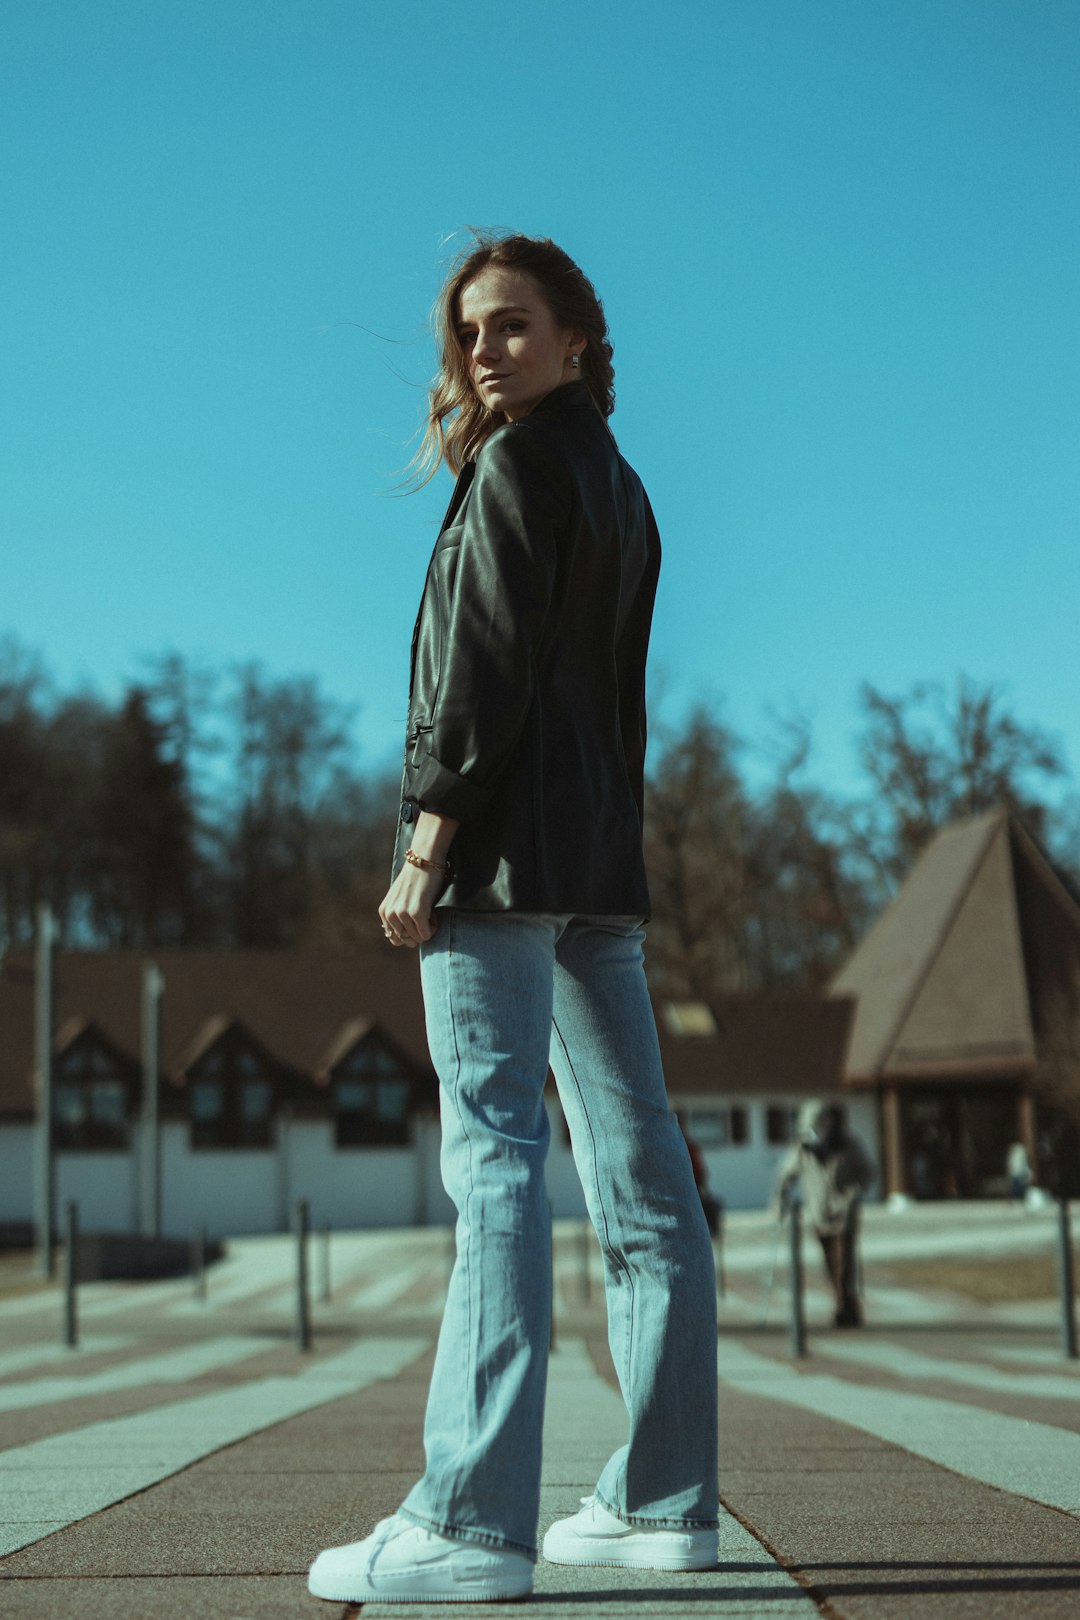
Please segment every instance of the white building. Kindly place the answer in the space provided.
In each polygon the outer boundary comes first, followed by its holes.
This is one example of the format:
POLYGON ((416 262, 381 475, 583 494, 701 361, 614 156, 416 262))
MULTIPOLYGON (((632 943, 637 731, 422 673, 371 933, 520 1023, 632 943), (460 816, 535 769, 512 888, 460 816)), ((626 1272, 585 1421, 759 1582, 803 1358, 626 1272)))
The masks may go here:
MULTIPOLYGON (((344 1227, 445 1223, 453 1214, 438 1174, 437 1083, 427 1054, 416 958, 388 951, 214 952, 173 950, 154 957, 164 977, 158 1086, 161 1232, 184 1238, 198 1225, 217 1235, 284 1230, 296 1198, 308 1199, 313 1223, 344 1227)), ((810 1095, 839 1099, 853 1003, 803 996, 735 996, 718 1005, 656 1005, 670 1098, 705 1155, 712 1190, 732 1209, 768 1203, 795 1109, 810 1095)), ((55 964, 54 1121, 57 1208, 77 1200, 83 1231, 124 1233, 146 1228, 146 1162, 153 1145, 144 1124, 141 1013, 144 960, 137 952, 59 953, 55 964)), ((0 1232, 24 1234, 33 1216, 33 960, 10 956, 0 972, 0 1232)), ((548 1087, 553 1129, 547 1176, 555 1215, 583 1215, 584 1206, 553 1085, 548 1087)), ((866 1097, 853 1099, 851 1122, 873 1152, 878 1148, 875 1103, 866 1097)))

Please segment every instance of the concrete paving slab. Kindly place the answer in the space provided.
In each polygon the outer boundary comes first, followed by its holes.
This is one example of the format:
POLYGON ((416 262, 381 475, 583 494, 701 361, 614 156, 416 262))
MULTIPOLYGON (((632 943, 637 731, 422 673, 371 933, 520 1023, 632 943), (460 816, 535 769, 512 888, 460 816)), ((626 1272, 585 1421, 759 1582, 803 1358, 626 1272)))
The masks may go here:
POLYGON ((48 1407, 37 1406, 3 1414, 0 1418, 0 1475, 3 1471, 4 1460, 10 1451, 57 1434, 73 1432, 104 1420, 130 1415, 189 1398, 192 1391, 179 1385, 164 1386, 147 1385, 69 1401, 48 1407))
POLYGON ((186 1382, 271 1352, 275 1348, 262 1338, 236 1338, 223 1336, 157 1354, 134 1354, 127 1360, 99 1371, 53 1374, 0 1387, 0 1412, 88 1397, 150 1383, 186 1382))
POLYGON ((719 1378, 731 1387, 830 1416, 864 1430, 966 1476, 1073 1514, 1080 1514, 1080 1436, 957 1402, 858 1385, 827 1375, 800 1372, 742 1346, 725 1341, 718 1354, 719 1378))
POLYGON ((130 1335, 91 1335, 83 1338, 79 1346, 73 1348, 61 1343, 43 1344, 38 1341, 0 1354, 0 1379, 28 1371, 36 1372, 59 1363, 65 1371, 72 1370, 98 1358, 133 1346, 137 1341, 130 1335))
POLYGON ((166 1615, 181 1620, 336 1620, 348 1610, 310 1597, 294 1575, 281 1576, 251 1576, 226 1578, 214 1576, 176 1578, 10 1580, 0 1588, 0 1612, 6 1620, 69 1620, 152 1620, 166 1615))
MULTIPOLYGON (((66 1520, 34 1520, 29 1518, 13 1519, 0 1521, 0 1557, 17 1550, 31 1542, 49 1536, 65 1526, 66 1520)), ((4 1611, 0 1607, 0 1615, 4 1611)))
POLYGON ((814 1345, 814 1353, 838 1360, 871 1366, 876 1372, 888 1372, 901 1379, 947 1381, 1010 1396, 1024 1395, 1039 1399, 1080 1400, 1080 1376, 1074 1374, 1006 1372, 973 1360, 930 1354, 875 1336, 871 1339, 840 1339, 823 1337, 814 1345))
MULTIPOLYGON (((797 1407, 780 1414, 770 1399, 727 1391, 722 1408, 726 1425, 737 1438, 737 1462, 723 1468, 722 1491, 768 1545, 827 1608, 827 1614, 850 1620, 1015 1620, 1025 1616, 1061 1620, 1080 1612, 1080 1529, 1071 1517, 950 1472, 925 1459, 909 1456, 902 1513, 896 1516, 888 1477, 865 1480, 862 1462, 856 1460, 850 1480, 831 1474, 807 1475, 800 1459, 814 1452, 828 1453, 844 1430, 840 1421, 797 1407), (755 1439, 768 1470, 764 1476, 755 1455, 755 1439)), ((879 1441, 882 1458, 904 1458, 889 1442, 879 1441)))
POLYGON ((20 1516, 72 1522, 153 1485, 202 1457, 272 1424, 393 1375, 427 1347, 421 1340, 372 1340, 321 1361, 293 1379, 274 1378, 197 1397, 161 1410, 104 1422, 70 1435, 59 1435, 5 1452, 0 1480, 0 1522, 11 1527, 20 1516), (29 1492, 40 1505, 32 1516, 22 1508, 29 1492), (71 1495, 71 1480, 78 1481, 78 1496, 71 1495))

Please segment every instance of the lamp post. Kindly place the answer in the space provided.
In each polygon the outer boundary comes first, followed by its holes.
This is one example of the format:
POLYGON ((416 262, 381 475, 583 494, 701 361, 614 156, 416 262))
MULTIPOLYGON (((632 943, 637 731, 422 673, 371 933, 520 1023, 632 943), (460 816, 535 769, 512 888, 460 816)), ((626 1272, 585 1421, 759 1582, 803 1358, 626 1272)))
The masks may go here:
POLYGON ((165 978, 155 962, 149 961, 144 964, 142 985, 141 1035, 142 1078, 140 1192, 139 1204, 141 1235, 157 1240, 161 1234, 161 1146, 159 1110, 161 1005, 165 978))
POLYGON ((47 1280, 54 1275, 53 1241, 55 1229, 55 1173, 53 1119, 54 963, 55 925, 51 908, 47 902, 38 904, 36 918, 34 1008, 34 1082, 35 1104, 34 1179, 35 1237, 39 1274, 47 1280))

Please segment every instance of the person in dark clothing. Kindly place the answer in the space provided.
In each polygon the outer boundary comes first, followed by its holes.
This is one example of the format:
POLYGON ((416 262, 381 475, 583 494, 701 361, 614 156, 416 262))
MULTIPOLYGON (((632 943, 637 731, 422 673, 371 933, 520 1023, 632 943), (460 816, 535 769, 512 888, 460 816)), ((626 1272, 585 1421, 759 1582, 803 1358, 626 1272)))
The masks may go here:
POLYGON ((723 1204, 722 1200, 712 1193, 709 1184, 709 1173, 704 1154, 700 1146, 690 1133, 685 1115, 678 1111, 677 1119, 685 1141, 698 1194, 711 1236, 715 1239, 719 1235, 723 1204))
POLYGON ((863 1318, 858 1286, 857 1241, 861 1198, 877 1178, 877 1170, 859 1138, 849 1131, 842 1105, 813 1102, 801 1109, 799 1140, 781 1167, 778 1191, 782 1209, 799 1185, 807 1215, 819 1239, 835 1301, 834 1324, 845 1329, 860 1326, 863 1318))

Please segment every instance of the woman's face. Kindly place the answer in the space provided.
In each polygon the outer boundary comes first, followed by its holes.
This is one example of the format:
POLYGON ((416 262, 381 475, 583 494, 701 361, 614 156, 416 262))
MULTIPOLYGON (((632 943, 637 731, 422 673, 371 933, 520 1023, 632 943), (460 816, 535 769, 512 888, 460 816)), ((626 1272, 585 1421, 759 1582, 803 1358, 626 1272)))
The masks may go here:
POLYGON ((571 356, 585 349, 584 335, 559 328, 536 282, 525 272, 489 265, 460 292, 457 330, 470 380, 480 400, 513 422, 527 415, 547 393, 580 375, 571 364, 571 356))

